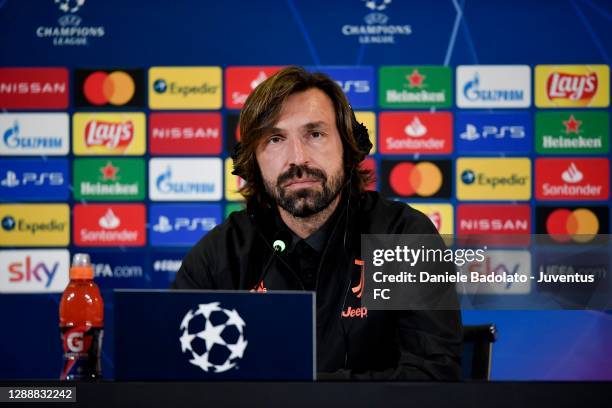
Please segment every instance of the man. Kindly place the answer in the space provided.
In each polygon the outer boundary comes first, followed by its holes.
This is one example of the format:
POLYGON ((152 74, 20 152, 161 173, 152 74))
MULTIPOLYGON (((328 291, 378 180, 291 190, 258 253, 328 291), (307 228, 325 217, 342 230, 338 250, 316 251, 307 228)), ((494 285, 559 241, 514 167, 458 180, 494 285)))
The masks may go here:
POLYGON ((361 305, 360 281, 361 269, 360 234, 438 234, 426 216, 404 204, 383 199, 378 193, 365 190, 373 175, 358 165, 372 148, 365 127, 357 123, 353 112, 340 87, 324 74, 311 74, 298 67, 290 67, 282 70, 258 86, 246 101, 240 117, 241 142, 234 153, 234 172, 246 181, 241 191, 247 202, 247 210, 232 213, 225 222, 208 233, 185 258, 172 287, 181 289, 304 290, 317 291, 317 345, 319 378, 437 380, 459 380, 462 330, 459 311, 369 311, 361 305))

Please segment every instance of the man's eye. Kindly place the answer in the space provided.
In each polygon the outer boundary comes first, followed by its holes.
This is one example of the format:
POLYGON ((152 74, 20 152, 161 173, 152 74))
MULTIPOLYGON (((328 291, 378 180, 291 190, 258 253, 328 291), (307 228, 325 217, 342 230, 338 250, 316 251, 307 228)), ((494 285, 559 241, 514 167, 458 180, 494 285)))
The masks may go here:
POLYGON ((272 136, 271 138, 270 136, 269 143, 271 144, 275 144, 281 141, 282 140, 280 136, 272 136))
POLYGON ((314 138, 318 138, 323 135, 319 132, 315 132, 317 131, 313 132, 312 131, 311 136, 314 138))

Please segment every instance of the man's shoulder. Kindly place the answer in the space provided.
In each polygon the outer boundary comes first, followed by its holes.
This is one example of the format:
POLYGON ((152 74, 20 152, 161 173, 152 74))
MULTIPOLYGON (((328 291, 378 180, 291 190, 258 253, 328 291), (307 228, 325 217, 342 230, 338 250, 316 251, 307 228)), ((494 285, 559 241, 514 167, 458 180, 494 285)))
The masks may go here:
POLYGON ((361 229, 366 233, 378 233, 382 234, 393 233, 416 234, 433 234, 438 232, 435 227, 427 216, 406 203, 385 198, 377 192, 373 191, 366 191, 361 195, 360 215, 363 219, 365 226, 361 229))

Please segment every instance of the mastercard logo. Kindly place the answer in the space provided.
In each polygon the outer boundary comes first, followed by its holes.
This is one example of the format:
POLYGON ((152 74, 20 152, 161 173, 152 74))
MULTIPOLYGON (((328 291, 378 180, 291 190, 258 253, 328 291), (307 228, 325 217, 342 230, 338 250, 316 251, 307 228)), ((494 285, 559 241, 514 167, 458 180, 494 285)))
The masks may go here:
POLYGON ((400 163, 393 167, 389 174, 389 185, 395 194, 401 196, 413 196, 430 197, 439 192, 443 184, 443 175, 439 167, 435 164, 431 162, 426 161, 416 163, 406 162, 400 163))
POLYGON ((123 71, 103 72, 105 71, 97 71, 90 74, 85 80, 83 86, 83 93, 86 100, 93 105, 99 106, 109 104, 118 106, 127 104, 133 98, 136 88, 133 78, 127 73, 123 71))
POLYGON ((551 212, 546 221, 546 231, 550 234, 552 239, 558 242, 568 242, 572 241, 582 243, 592 241, 599 231, 600 225, 598 218, 591 210, 584 208, 578 208, 573 210, 567 209, 558 209, 551 212))
POLYGON ((451 195, 451 184, 452 164, 450 160, 435 160, 409 161, 387 160, 383 159, 380 163, 379 191, 384 196, 388 197, 411 198, 437 198, 448 199, 451 195))

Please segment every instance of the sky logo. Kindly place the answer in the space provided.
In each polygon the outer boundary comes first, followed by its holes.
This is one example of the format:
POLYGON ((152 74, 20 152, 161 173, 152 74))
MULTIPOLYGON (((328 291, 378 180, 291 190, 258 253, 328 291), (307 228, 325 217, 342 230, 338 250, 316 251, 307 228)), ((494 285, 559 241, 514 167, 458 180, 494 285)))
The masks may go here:
POLYGON ((525 154, 531 151, 533 142, 532 119, 528 112, 506 113, 492 113, 458 112, 455 116, 455 145, 458 152, 467 153, 497 152, 525 154))
POLYGON ((353 109, 361 109, 374 107, 375 101, 375 97, 374 80, 375 72, 373 67, 310 67, 308 71, 315 72, 321 72, 328 75, 340 86, 347 97, 353 109))
POLYGON ((3 167, 0 171, 0 201, 63 201, 67 200, 69 193, 68 160, 64 159, 41 160, 35 159, 19 159, 15 160, 4 160, 3 167))
POLYGON ((68 284, 69 253, 66 249, 60 250, 20 250, 0 251, 0 293, 61 293, 68 284))
POLYGON ((151 205, 149 215, 150 235, 150 243, 155 246, 192 246, 209 231, 222 222, 222 210, 221 205, 217 204, 187 205, 160 205, 151 205))

